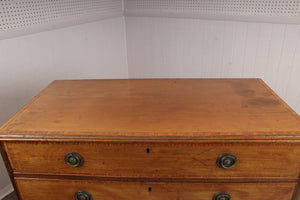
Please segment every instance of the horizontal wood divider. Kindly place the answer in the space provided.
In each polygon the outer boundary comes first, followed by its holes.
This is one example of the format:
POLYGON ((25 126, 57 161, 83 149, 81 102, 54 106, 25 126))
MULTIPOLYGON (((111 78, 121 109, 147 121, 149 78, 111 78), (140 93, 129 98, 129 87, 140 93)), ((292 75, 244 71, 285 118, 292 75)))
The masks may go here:
POLYGON ((152 177, 154 178, 142 177, 107 177, 85 176, 70 175, 40 174, 33 174, 17 172, 14 172, 15 179, 41 179, 74 180, 84 180, 107 181, 114 181, 137 182, 175 182, 198 183, 270 183, 279 182, 277 183, 284 182, 296 182, 300 179, 296 178, 270 178, 266 177, 266 178, 262 177, 254 178, 250 177, 226 178, 160 178, 152 177))

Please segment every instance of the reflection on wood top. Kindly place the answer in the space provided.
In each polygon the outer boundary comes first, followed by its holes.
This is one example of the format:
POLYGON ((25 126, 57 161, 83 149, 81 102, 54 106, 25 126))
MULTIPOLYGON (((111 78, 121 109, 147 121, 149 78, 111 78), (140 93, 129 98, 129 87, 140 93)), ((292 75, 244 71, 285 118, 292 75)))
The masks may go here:
POLYGON ((0 138, 4 140, 16 138, 41 139, 67 138, 82 139, 95 138, 93 139, 134 138, 144 139, 149 138, 191 138, 196 139, 233 137, 238 138, 256 137, 261 139, 276 137, 300 137, 300 117, 293 111, 259 79, 145 79, 143 80, 76 80, 54 81, 44 90, 11 119, 0 128, 0 138))

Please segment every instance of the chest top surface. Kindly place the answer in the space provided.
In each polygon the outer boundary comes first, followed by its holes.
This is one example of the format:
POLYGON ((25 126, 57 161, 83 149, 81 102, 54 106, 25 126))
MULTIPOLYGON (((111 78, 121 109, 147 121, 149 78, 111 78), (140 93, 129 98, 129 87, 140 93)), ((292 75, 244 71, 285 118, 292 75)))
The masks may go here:
POLYGON ((258 138, 262 139, 267 138, 300 138, 300 117, 291 109, 260 79, 145 79, 143 80, 76 80, 54 81, 6 123, 0 129, 0 139, 36 139, 40 140, 72 138, 77 139, 101 139, 130 138, 143 139, 152 138, 163 138, 167 139, 178 138, 258 138))

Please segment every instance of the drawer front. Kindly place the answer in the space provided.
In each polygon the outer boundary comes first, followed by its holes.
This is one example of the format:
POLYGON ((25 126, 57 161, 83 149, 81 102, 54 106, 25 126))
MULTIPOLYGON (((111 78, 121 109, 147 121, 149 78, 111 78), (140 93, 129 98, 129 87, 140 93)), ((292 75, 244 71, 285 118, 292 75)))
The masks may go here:
MULTIPOLYGON (((66 181, 62 180, 39 180, 17 179, 16 182, 23 200, 62 200, 73 199, 77 195, 79 200, 83 194, 86 198, 81 199, 89 200, 89 198, 95 200, 105 199, 106 200, 136 200, 140 199, 145 200, 165 200, 169 199, 172 200, 176 199, 189 200, 213 200, 213 198, 221 195, 221 193, 228 196, 230 200, 239 200, 243 199, 252 200, 291 200, 295 184, 293 183, 149 183, 127 182, 110 182, 88 181, 83 180, 77 181, 70 180, 66 181)), ((216 198, 216 200, 220 200, 221 198, 216 198)))
POLYGON ((222 177, 290 177, 297 178, 300 159, 300 146, 296 144, 228 144, 226 143, 222 144, 162 143, 98 143, 94 142, 88 143, 53 143, 25 142, 7 142, 5 145, 13 170, 17 172, 32 173, 67 174, 87 175, 113 177, 177 177, 185 178, 222 177), (228 169, 224 169, 217 165, 217 160, 222 158, 225 164, 230 164, 232 158, 226 159, 227 152, 236 157, 235 165, 228 169), (74 167, 66 163, 65 157, 68 152, 73 152, 78 154, 71 154, 68 161, 72 162, 77 159, 76 155, 82 156, 82 164, 74 167))

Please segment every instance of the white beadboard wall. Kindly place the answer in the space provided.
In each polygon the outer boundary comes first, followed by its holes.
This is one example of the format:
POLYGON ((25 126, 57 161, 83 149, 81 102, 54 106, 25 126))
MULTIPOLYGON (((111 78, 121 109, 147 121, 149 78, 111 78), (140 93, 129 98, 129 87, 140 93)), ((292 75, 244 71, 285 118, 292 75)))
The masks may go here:
POLYGON ((286 24, 250 23, 246 22, 220 21, 193 19, 165 18, 151 17, 130 17, 126 16, 126 26, 127 49, 129 72, 129 78, 219 78, 229 78, 233 77, 242 78, 260 77, 295 110, 300 114, 300 25, 286 24))
MULTIPOLYGON (((0 117, 0 125, 1 125, 46 86, 52 81, 56 79, 77 79, 128 78, 128 73, 124 21, 123 17, 113 18, 91 23, 55 30, 0 41, 0 108, 1 112, 0 117)), ((0 198, 8 192, 10 192, 9 179, 0 156, 0 198)))

